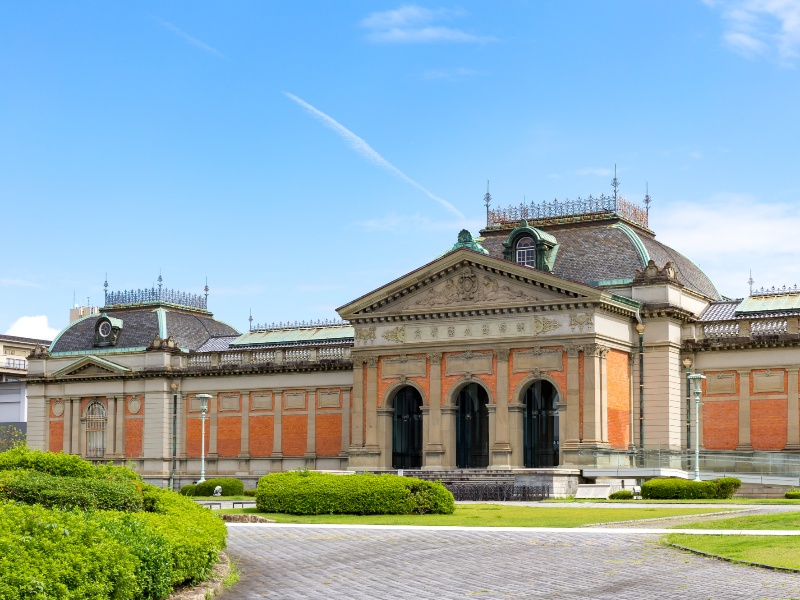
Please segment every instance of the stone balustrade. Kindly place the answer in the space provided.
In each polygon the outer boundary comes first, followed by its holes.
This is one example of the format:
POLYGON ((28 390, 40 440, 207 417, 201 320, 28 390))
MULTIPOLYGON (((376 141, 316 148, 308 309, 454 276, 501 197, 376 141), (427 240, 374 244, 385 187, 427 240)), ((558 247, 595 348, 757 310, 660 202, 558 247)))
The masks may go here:
POLYGON ((189 368, 214 368, 222 366, 237 366, 267 364, 290 364, 294 363, 351 360, 351 346, 323 346, 318 347, 281 348, 269 349, 229 350, 217 352, 193 353, 189 355, 188 364, 189 368))
POLYGON ((722 321, 717 321, 705 323, 700 326, 698 339, 721 339, 744 338, 756 338, 770 336, 798 335, 798 317, 774 317, 772 318, 745 319, 722 321))

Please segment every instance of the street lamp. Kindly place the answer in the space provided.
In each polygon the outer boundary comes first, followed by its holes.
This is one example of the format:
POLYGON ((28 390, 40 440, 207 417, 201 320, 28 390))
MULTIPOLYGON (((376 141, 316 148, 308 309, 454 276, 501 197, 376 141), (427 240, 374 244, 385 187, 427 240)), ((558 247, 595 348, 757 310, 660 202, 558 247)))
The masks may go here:
POLYGON ((695 474, 694 481, 700 481, 699 454, 699 408, 700 396, 702 385, 702 381, 707 378, 703 375, 696 373, 688 376, 688 378, 693 384, 693 389, 695 408, 695 461, 694 468, 695 474))
POLYGON ((205 481, 205 427, 206 413, 208 409, 208 402, 212 395, 206 394, 197 394, 197 398, 200 400, 201 406, 201 471, 200 478, 197 483, 201 483, 205 481))
POLYGON ((691 372, 691 368, 693 361, 691 357, 685 357, 682 362, 685 368, 686 382, 686 432, 687 450, 691 448, 691 383, 689 379, 691 372))

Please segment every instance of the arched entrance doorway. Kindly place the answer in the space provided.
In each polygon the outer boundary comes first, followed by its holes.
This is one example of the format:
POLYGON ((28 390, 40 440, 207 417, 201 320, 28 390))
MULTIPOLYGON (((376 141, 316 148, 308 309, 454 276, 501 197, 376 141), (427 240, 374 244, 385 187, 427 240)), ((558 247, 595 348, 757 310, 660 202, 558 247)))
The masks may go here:
POLYGON ((461 468, 486 468, 489 464, 489 441, 488 396, 484 388, 474 382, 464 387, 459 393, 456 400, 457 412, 456 435, 456 467, 461 468))
POLYGON ((541 380, 533 383, 526 391, 523 402, 525 407, 524 418, 524 466, 529 468, 550 467, 559 466, 559 420, 557 404, 559 400, 559 395, 555 386, 548 381, 541 380))
POLYGON ((421 411, 422 399, 419 391, 410 386, 405 386, 398 391, 393 400, 392 459, 392 468, 399 469, 407 469, 422 468, 422 415, 421 411))

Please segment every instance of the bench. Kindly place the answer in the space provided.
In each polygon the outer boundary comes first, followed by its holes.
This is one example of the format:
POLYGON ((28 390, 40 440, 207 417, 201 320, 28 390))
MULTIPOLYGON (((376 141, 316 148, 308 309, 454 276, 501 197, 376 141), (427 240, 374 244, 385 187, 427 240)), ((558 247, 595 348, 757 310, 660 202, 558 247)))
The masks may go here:
POLYGON ((253 501, 233 501, 232 504, 232 508, 236 508, 238 504, 241 508, 245 508, 245 505, 250 506, 255 506, 255 502, 253 501))

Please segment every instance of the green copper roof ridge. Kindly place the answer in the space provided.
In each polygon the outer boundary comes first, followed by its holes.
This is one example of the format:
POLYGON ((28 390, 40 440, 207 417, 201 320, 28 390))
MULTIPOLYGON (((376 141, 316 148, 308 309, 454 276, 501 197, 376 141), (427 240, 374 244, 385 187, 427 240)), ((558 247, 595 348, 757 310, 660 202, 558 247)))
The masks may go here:
POLYGON ((625 223, 615 223, 609 227, 612 228, 619 229, 627 235, 636 249, 642 262, 642 268, 646 267, 650 259, 649 253, 641 240, 633 229, 625 223))
POLYGON ((166 313, 165 308, 159 307, 153 310, 157 315, 158 324, 159 330, 159 336, 163 339, 167 339, 168 335, 166 319, 166 313))
POLYGON ((90 350, 79 350, 54 352, 50 353, 50 356, 89 355, 94 354, 120 354, 130 352, 139 352, 147 350, 147 346, 137 346, 139 347, 117 348, 97 348, 90 350))
POLYGON ((60 331, 57 335, 52 341, 48 348, 48 352, 52 355, 52 350, 57 342, 64 333, 73 325, 79 322, 87 319, 94 316, 98 317, 101 315, 97 313, 92 313, 79 318, 70 323, 60 331))

